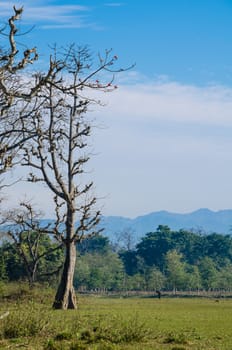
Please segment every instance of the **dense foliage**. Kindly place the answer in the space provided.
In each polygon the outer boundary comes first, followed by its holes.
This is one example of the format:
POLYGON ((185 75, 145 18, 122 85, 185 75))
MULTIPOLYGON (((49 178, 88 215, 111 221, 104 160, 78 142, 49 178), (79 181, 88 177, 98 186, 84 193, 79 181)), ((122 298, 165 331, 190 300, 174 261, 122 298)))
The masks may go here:
MULTIPOLYGON (((76 247, 79 258, 74 280, 75 287, 80 291, 101 290, 115 291, 138 290, 205 290, 232 290, 232 236, 214 233, 206 235, 185 230, 173 231, 168 226, 159 226, 156 231, 147 233, 137 244, 134 248, 122 247, 112 246, 108 238, 100 235, 96 236, 84 241, 76 247)), ((18 253, 14 243, 6 241, 1 243, 0 252, 0 276, 1 280, 17 281, 27 279, 27 273, 25 267, 25 263, 18 253)), ((52 284, 58 278, 58 274, 50 274, 62 259, 63 254, 61 248, 50 254, 46 255, 39 261, 36 281, 52 284)), ((40 242, 40 250, 44 252, 55 247, 56 244, 48 236, 40 242)))

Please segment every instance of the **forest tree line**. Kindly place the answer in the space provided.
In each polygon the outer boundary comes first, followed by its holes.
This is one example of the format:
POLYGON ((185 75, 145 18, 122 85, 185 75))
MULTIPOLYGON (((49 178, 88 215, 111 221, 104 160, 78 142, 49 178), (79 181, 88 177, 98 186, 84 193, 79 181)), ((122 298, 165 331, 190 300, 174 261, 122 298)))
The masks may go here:
MULTIPOLYGON (((171 290, 224 290, 228 291, 232 290, 232 236, 215 233, 206 235, 185 230, 173 231, 167 226, 160 225, 154 232, 147 233, 136 245, 132 246, 127 242, 134 238, 121 232, 120 244, 112 244, 107 237, 99 234, 82 242, 77 245, 78 263, 75 270, 74 285, 79 291, 104 290, 111 291, 125 291, 129 290, 142 291, 171 290)), ((20 242, 15 242, 11 240, 2 240, 0 251, 0 281, 16 281, 27 280, 31 284, 30 269, 35 269, 33 283, 40 282, 56 286, 61 269, 63 258, 63 248, 48 235, 42 235, 35 232, 30 232, 30 238, 26 232, 20 242), (32 247, 37 245, 37 256, 31 254, 32 247)))

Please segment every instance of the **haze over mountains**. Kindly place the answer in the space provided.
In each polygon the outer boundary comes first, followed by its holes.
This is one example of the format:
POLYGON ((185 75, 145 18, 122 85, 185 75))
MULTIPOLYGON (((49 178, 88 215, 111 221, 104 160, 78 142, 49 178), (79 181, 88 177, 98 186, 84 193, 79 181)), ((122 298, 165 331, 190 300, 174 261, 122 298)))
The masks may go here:
POLYGON ((200 209, 193 212, 185 214, 172 213, 167 211, 160 211, 137 217, 133 219, 119 216, 107 216, 103 217, 101 224, 105 229, 104 234, 110 238, 113 238, 115 232, 120 232, 129 229, 133 231, 137 239, 143 236, 148 232, 154 232, 159 225, 168 225, 173 230, 186 229, 201 230, 206 233, 210 233, 215 232, 224 234, 228 234, 232 233, 232 210, 228 209, 229 210, 212 211, 208 209, 200 209))
MULTIPOLYGON (((132 219, 130 218, 119 216, 103 216, 99 226, 104 229, 102 234, 108 237, 112 241, 117 240, 121 232, 130 230, 133 235, 134 240, 137 241, 147 233, 156 231, 157 227, 160 225, 165 225, 169 226, 171 230, 176 230, 185 229, 189 230, 200 231, 205 234, 214 232, 222 234, 232 234, 232 209, 216 211, 212 211, 208 209, 199 209, 193 212, 184 214, 168 212, 169 211, 160 211, 154 212, 141 216, 132 219)), ((49 223, 51 224, 55 221, 51 219, 46 219, 41 221, 45 227, 49 223)))

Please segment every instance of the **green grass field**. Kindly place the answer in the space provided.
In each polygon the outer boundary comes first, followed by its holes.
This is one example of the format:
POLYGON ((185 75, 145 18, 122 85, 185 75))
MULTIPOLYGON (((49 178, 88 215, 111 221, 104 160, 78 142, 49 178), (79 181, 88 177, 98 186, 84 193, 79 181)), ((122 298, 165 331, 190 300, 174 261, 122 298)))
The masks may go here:
POLYGON ((124 349, 133 350, 165 349, 176 350, 199 349, 216 350, 232 350, 232 299, 224 299, 216 300, 212 298, 164 298, 160 299, 152 298, 117 298, 90 296, 86 297, 79 296, 79 309, 75 311, 57 311, 51 310, 53 292, 38 290, 30 291, 24 288, 1 299, 0 306, 0 316, 9 310, 9 315, 0 320, 0 349, 61 350, 85 350, 90 349, 101 350, 124 349))

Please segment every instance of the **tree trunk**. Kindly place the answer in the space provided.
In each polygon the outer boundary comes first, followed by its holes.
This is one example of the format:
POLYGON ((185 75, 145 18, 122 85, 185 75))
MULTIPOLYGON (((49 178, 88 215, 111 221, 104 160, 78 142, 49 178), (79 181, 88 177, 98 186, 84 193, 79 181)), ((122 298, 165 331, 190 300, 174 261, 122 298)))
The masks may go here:
POLYGON ((66 245, 66 253, 64 265, 61 280, 56 294, 54 303, 53 304, 53 308, 56 309, 64 309, 62 310, 71 309, 75 309, 77 308, 76 297, 73 285, 74 272, 75 268, 76 258, 76 246, 74 242, 67 242, 66 245))

